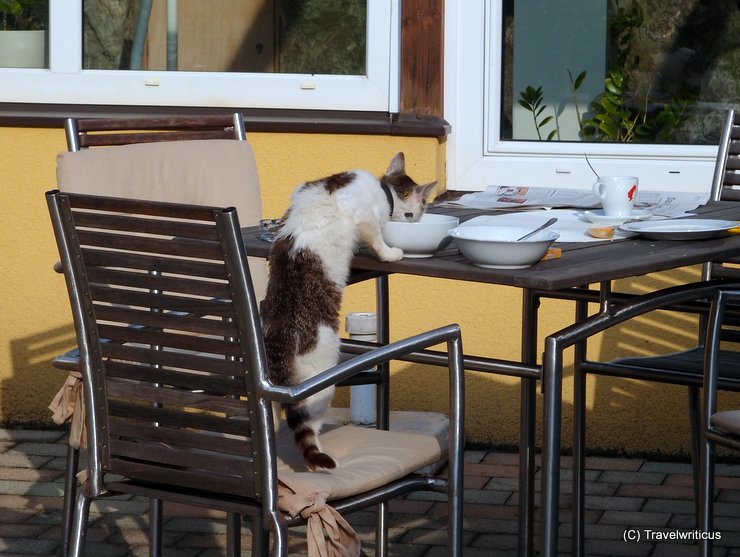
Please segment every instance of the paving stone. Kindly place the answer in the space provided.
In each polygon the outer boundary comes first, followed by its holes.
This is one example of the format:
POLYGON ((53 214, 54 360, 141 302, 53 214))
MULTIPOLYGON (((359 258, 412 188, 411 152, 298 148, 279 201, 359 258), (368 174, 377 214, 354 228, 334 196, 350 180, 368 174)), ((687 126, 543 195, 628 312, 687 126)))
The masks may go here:
POLYGON ((482 462, 484 458, 489 452, 482 450, 478 451, 474 450, 466 450, 464 456, 464 461, 467 465, 467 463, 476 464, 482 462))
POLYGON ((646 501, 642 511, 649 512, 663 512, 671 514, 677 513, 682 514, 693 514, 694 510, 694 504, 693 500, 657 499, 653 499, 651 498, 646 501))
MULTIPOLYGON (((637 459, 626 458, 622 459, 597 457, 586 457, 586 468, 592 470, 608 470, 639 471, 643 464, 643 459, 637 459)), ((566 462, 570 462, 569 458, 566 462)))
POLYGON ((637 511, 641 509, 645 502, 643 498, 635 497, 615 497, 587 496, 585 502, 586 508, 606 510, 616 510, 637 511))
POLYGON ((640 473, 646 472, 651 473, 676 474, 691 477, 692 472, 692 468, 691 464, 687 462, 655 461, 645 461, 643 465, 640 469, 640 473))
POLYGON ((663 483, 666 477, 666 473, 656 472, 643 472, 641 469, 639 473, 628 471, 622 471, 606 470, 599 476, 598 481, 617 483, 644 484, 659 485, 663 483))
MULTIPOLYGON (((498 534, 485 534, 477 537, 472 543, 472 548, 486 548, 498 555, 500 551, 512 550, 516 551, 518 547, 518 537, 514 535, 498 534)), ((467 547, 466 549, 466 556, 467 554, 467 547)))
MULTIPOLYGON (((661 543, 656 545, 651 557, 696 557, 699 555, 698 548, 694 545, 670 543, 661 543)), ((719 557, 716 554, 715 557, 719 557)))
POLYGON ((5 442, 10 442, 16 444, 28 441, 35 441, 47 443, 54 443, 62 439, 66 439, 67 434, 66 431, 39 429, 0 429, 0 441, 5 442))
POLYGON ((667 526, 671 517, 671 513, 647 512, 638 512, 615 510, 606 510, 599 520, 599 524, 609 524, 620 525, 624 527, 639 527, 643 526, 660 527, 667 526))
POLYGON ((633 497, 655 498, 676 499, 689 499, 693 498, 693 489, 689 487, 676 486, 670 485, 655 485, 644 483, 632 483, 628 484, 622 483, 617 491, 616 496, 633 497))

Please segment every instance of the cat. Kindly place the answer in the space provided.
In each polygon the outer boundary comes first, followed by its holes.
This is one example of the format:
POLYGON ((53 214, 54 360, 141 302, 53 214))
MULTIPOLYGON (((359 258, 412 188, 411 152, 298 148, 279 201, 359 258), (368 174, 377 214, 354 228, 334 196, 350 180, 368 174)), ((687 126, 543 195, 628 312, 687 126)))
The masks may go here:
MULTIPOLYGON (((293 193, 290 206, 281 220, 271 251, 266 298, 260 307, 269 374, 272 383, 288 386, 300 383, 337 364, 340 350, 339 317, 343 292, 349 276, 351 260, 361 241, 365 242, 381 261, 395 261, 403 258, 403 251, 384 242, 381 229, 388 220, 417 221, 425 211, 428 198, 437 183, 418 185, 406 174, 404 153, 397 153, 392 159, 385 175, 378 179, 365 170, 351 170, 299 185, 293 193)), ((334 459, 322 451, 318 436, 334 392, 333 386, 299 403, 283 405, 287 422, 309 470, 336 468, 334 459)))

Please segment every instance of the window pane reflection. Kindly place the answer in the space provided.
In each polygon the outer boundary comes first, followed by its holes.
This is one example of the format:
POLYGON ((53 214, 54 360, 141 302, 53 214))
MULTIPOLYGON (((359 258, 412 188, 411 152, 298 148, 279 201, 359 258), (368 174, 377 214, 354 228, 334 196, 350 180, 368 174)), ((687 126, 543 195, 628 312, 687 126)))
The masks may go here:
POLYGON ((84 68, 89 69, 127 69, 223 72, 264 72, 366 75, 366 0, 84 0, 84 68))
POLYGON ((680 0, 666 4, 647 0, 573 0, 569 2, 554 0, 504 0, 503 59, 504 72, 501 135, 502 139, 527 140, 700 144, 716 144, 724 108, 740 103, 740 51, 737 40, 737 30, 740 26, 740 8, 736 2, 724 1, 680 0))
POLYGON ((48 0, 2 0, 0 4, 0 67, 29 68, 48 68, 47 40, 48 24, 48 0))

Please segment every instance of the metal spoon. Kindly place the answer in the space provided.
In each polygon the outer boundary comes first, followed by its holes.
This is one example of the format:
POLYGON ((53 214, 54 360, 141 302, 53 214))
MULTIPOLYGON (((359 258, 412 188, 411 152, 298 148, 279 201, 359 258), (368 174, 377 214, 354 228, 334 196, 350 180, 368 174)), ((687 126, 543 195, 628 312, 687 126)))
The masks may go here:
POLYGON ((546 222, 542 225, 530 232, 517 239, 516 241, 521 241, 526 239, 530 237, 536 233, 550 226, 555 223, 558 219, 553 217, 546 222))

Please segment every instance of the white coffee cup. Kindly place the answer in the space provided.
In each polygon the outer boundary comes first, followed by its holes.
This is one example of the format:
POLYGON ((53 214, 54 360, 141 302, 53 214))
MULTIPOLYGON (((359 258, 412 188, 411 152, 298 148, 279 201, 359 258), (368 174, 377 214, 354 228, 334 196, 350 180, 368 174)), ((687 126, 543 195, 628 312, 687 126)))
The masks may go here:
POLYGON ((633 176, 607 176, 600 178, 593 186, 593 192, 600 198, 605 215, 611 217, 630 217, 633 209, 638 187, 638 178, 633 176))

